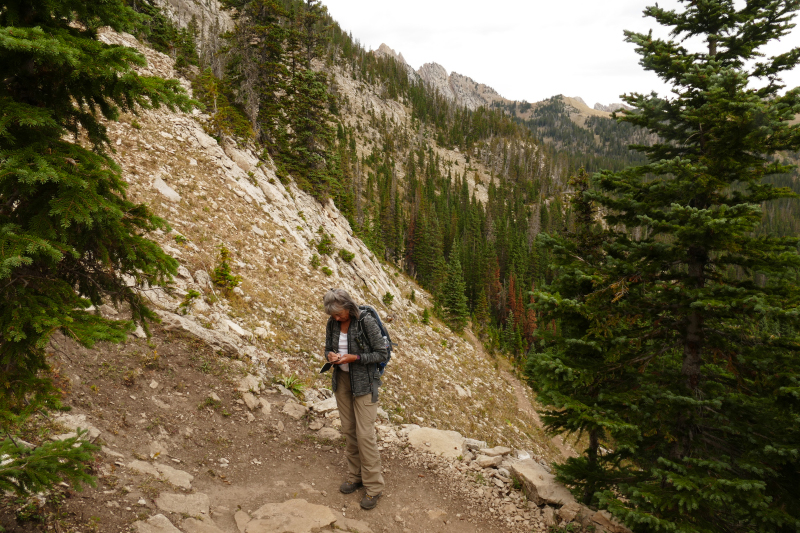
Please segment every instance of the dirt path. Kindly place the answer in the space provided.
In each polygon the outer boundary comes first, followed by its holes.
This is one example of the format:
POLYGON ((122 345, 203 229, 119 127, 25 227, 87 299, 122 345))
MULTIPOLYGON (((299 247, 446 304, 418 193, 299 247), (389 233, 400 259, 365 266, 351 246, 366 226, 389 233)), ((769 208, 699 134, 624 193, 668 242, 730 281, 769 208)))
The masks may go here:
MULTIPOLYGON (((538 413, 534 407, 525 391, 526 386, 519 381, 514 375, 505 370, 501 370, 502 377, 512 386, 517 402, 518 408, 527 413, 535 420, 539 427, 543 429, 544 426, 538 413)), ((577 457, 578 455, 571 445, 565 442, 561 436, 555 436, 550 439, 553 444, 561 453, 564 459, 571 457, 577 457)))
MULTIPOLYGON (((218 533, 240 533, 234 517, 237 511, 250 512, 266 504, 298 499, 328 507, 337 515, 361 521, 369 527, 360 533, 396 532, 493 533, 528 531, 529 514, 536 513, 518 493, 477 484, 474 473, 459 471, 458 466, 411 450, 402 440, 384 442, 382 456, 387 485, 378 509, 367 512, 358 507, 362 492, 342 496, 337 488, 346 476, 342 440, 319 439, 309 426, 316 418, 308 415, 297 419, 284 412, 283 404, 294 402, 266 383, 260 395, 272 405, 269 414, 260 408, 248 409, 237 386, 249 370, 242 362, 220 357, 204 344, 157 328, 151 342, 136 338, 120 346, 100 345, 89 351, 66 340, 54 363, 59 374, 72 383, 64 402, 98 429, 105 452, 98 455, 94 470, 99 486, 78 493, 68 490, 32 514, 20 512, 20 501, 0 498, 0 524, 6 532, 62 531, 127 532, 134 523, 162 513, 184 533, 197 533, 186 513, 167 511, 156 502, 163 493, 207 495, 210 503, 209 515, 218 533), (135 463, 153 467, 170 467, 192 476, 191 486, 179 487, 154 472, 153 476, 131 467, 135 463)), ((40 435, 63 433, 65 428, 43 426, 40 435)), ((335 418, 315 417, 329 427, 335 426, 335 418)))

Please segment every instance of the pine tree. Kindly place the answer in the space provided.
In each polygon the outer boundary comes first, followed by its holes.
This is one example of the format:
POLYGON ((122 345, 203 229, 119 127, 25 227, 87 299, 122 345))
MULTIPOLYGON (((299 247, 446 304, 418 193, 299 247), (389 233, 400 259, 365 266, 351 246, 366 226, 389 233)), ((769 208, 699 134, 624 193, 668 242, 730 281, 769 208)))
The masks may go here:
POLYGON ((61 478, 77 484, 92 480, 84 466, 94 447, 82 441, 47 442, 30 449, 13 436, 32 414, 44 408, 59 409, 58 392, 47 375, 47 345, 52 334, 58 331, 88 347, 99 341, 122 341, 135 324, 157 319, 140 294, 122 278, 129 275, 138 285, 163 286, 176 271, 177 263, 145 236, 148 232, 169 227, 145 206, 128 201, 119 168, 106 153, 109 142, 103 120, 117 120, 121 113, 164 105, 189 110, 191 102, 176 81, 136 75, 132 68, 145 65, 145 58, 132 48, 104 44, 97 39, 100 26, 129 31, 138 15, 120 0, 21 0, 4 2, 0 11, 0 205, 0 363, 0 430, 9 438, 0 444, 0 455, 6 458, 0 471, 0 490, 11 489, 20 493, 37 492, 61 478), (106 301, 129 306, 133 321, 107 320, 87 310, 106 301), (82 145, 68 138, 83 138, 82 145))
MULTIPOLYGON (((800 88, 783 92, 780 75, 800 63, 800 48, 772 57, 761 56, 759 49, 787 34, 799 2, 765 0, 736 5, 727 1, 686 2, 682 11, 649 6, 644 13, 670 29, 671 40, 656 39, 652 34, 625 33, 642 58, 641 64, 671 85, 674 97, 632 94, 623 99, 637 111, 623 114, 622 120, 658 135, 655 145, 635 147, 646 155, 649 163, 617 172, 604 171, 595 179, 598 189, 585 195, 604 209, 606 226, 617 229, 602 246, 604 257, 588 275, 593 289, 585 298, 592 323, 575 350, 567 348, 573 362, 577 350, 594 350, 602 372, 616 381, 603 384, 594 424, 606 431, 612 448, 592 473, 596 488, 591 500, 638 532, 671 531, 703 532, 736 531, 790 532, 800 530, 800 503, 797 480, 800 475, 800 271, 799 239, 756 235, 765 203, 795 195, 765 183, 765 179, 792 169, 773 156, 800 149, 800 125, 790 123, 800 110, 800 88), (702 49, 690 48, 701 40, 702 49)), ((577 488, 591 480, 576 471, 560 470, 577 488)))

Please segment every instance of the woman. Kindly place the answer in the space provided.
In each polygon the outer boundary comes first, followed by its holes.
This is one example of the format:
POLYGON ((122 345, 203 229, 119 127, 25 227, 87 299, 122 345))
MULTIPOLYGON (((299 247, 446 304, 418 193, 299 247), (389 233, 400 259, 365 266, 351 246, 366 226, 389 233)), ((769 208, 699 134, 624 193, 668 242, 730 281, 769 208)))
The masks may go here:
POLYGON ((339 289, 330 289, 323 298, 325 310, 330 317, 327 324, 325 350, 327 360, 333 367, 332 386, 337 402, 343 432, 347 441, 348 478, 340 487, 340 493, 349 494, 365 486, 366 493, 360 504, 363 509, 369 510, 376 506, 384 487, 380 460, 374 426, 378 407, 378 388, 381 382, 376 364, 388 360, 385 341, 374 318, 366 313, 361 314, 357 305, 346 291, 339 289))

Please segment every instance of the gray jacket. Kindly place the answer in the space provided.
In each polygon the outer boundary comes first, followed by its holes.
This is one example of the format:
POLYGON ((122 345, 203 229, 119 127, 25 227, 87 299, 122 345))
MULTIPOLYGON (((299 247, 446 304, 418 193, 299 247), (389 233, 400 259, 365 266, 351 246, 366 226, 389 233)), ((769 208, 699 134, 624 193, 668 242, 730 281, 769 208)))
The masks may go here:
MULTIPOLYGON (((360 355, 361 360, 349 364, 349 371, 352 391, 354 396, 372 394, 373 403, 378 400, 378 388, 381 384, 380 375, 377 369, 377 364, 388 360, 388 352, 385 346, 385 341, 374 318, 366 313, 362 313, 359 319, 352 319, 348 331, 348 353, 360 355)), ((328 321, 326 328, 325 355, 331 352, 338 353, 340 327, 340 323, 331 317, 328 321)), ((337 365, 333 365, 332 388, 336 391, 338 374, 342 372, 337 365)))

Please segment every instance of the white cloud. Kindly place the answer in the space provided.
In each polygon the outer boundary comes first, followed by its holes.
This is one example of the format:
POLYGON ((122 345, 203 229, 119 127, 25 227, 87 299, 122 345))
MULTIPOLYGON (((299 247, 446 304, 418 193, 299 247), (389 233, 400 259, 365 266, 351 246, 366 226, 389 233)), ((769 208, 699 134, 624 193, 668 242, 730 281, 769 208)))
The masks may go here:
MULTIPOLYGON (((632 45, 624 42, 623 29, 646 32, 652 27, 656 35, 665 34, 652 19, 644 19, 641 11, 655 0, 617 0, 611 3, 592 0, 531 1, 509 0, 478 1, 474 0, 323 0, 335 20, 368 48, 375 49, 383 42, 401 53, 415 69, 427 62, 440 62, 449 72, 455 71, 491 86, 505 97, 520 100, 537 101, 558 94, 581 97, 590 104, 618 102, 620 93, 656 91, 663 94, 668 90, 656 76, 643 70, 632 45)), ((800 30, 796 30, 768 51, 775 53, 800 44, 800 30)), ((800 68, 784 77, 790 87, 800 85, 800 68)), ((676 0, 663 0, 658 3, 666 8, 676 4, 676 0)))

